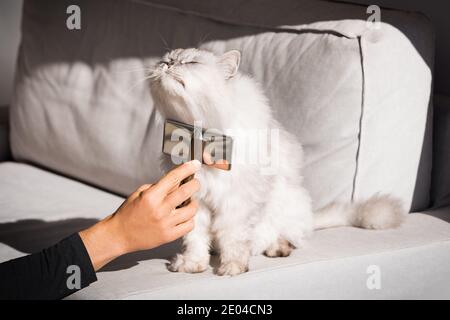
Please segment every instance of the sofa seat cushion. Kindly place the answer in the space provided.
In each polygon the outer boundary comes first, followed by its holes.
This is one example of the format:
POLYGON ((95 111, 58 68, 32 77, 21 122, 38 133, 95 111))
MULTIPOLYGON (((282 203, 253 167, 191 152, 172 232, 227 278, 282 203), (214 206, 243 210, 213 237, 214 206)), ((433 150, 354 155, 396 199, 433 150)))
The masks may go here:
MULTIPOLYGON (((409 216, 405 224, 397 230, 371 231, 353 228, 338 228, 318 231, 288 258, 275 259, 258 256, 251 259, 250 272, 233 278, 215 276, 212 271, 217 264, 217 258, 213 257, 210 270, 201 274, 170 273, 166 268, 169 257, 181 249, 178 241, 153 250, 126 255, 109 264, 98 273, 98 281, 87 288, 69 297, 80 299, 185 299, 244 298, 249 299, 282 298, 286 299, 309 298, 450 298, 450 288, 448 284, 450 277, 450 224, 428 214, 414 213, 409 216), (381 288, 368 290, 367 283, 372 271, 379 272, 381 288)), ((0 164, 0 262, 39 250, 91 224, 114 211, 124 199, 100 190, 29 165, 9 162, 0 164)), ((450 207, 431 213, 436 216, 448 216, 450 207)))

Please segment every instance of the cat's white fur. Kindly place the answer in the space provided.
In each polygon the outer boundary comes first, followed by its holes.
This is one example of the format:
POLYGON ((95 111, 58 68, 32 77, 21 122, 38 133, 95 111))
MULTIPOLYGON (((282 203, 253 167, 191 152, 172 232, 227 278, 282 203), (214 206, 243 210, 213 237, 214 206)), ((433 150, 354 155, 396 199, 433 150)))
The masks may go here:
POLYGON ((239 72, 240 52, 233 50, 219 56, 207 51, 192 48, 175 50, 165 55, 150 74, 150 88, 157 109, 166 118, 192 124, 199 119, 204 127, 227 131, 246 128, 259 129, 279 129, 279 139, 272 152, 278 152, 277 171, 273 174, 264 174, 259 164, 234 163, 231 172, 205 167, 196 175, 202 186, 198 196, 200 206, 196 216, 194 230, 183 238, 184 248, 182 253, 177 255, 168 268, 173 271, 201 272, 208 268, 211 244, 217 246, 220 253, 220 265, 217 271, 218 275, 236 275, 248 270, 249 257, 253 254, 265 254, 272 257, 289 255, 293 247, 298 247, 304 238, 315 229, 339 226, 354 226, 377 229, 397 227, 405 216, 400 201, 389 196, 375 196, 364 202, 349 204, 331 204, 313 215, 309 193, 301 184, 302 146, 274 118, 267 99, 259 85, 251 78, 239 72))

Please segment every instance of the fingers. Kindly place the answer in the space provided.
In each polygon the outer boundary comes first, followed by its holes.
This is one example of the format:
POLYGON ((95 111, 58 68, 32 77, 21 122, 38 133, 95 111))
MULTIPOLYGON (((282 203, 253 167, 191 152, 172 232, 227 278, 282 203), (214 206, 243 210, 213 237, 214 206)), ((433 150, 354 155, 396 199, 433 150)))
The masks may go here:
POLYGON ((153 185, 151 184, 145 184, 141 186, 134 192, 137 193, 139 195, 143 192, 148 189, 153 185))
POLYGON ((169 193, 178 187, 181 181, 191 175, 195 174, 201 167, 201 163, 197 160, 193 160, 183 164, 171 171, 156 184, 152 189, 156 192, 161 196, 165 197, 169 193))
POLYGON ((177 189, 171 193, 167 196, 164 202, 171 208, 175 208, 186 200, 190 198, 196 192, 200 189, 200 184, 198 180, 194 178, 188 182, 183 184, 177 189))
POLYGON ((174 227, 173 234, 174 239, 177 239, 185 235, 194 229, 194 227, 195 225, 193 217, 185 222, 178 225, 174 227))
POLYGON ((192 231, 195 225, 194 218, 198 208, 198 202, 194 200, 187 206, 179 209, 174 210, 173 219, 174 226, 172 230, 172 234, 173 240, 177 239, 183 236, 192 231))
POLYGON ((138 197, 141 196, 142 193, 147 190, 153 185, 151 184, 145 184, 143 185, 142 185, 135 191, 130 195, 128 199, 131 201, 132 201, 138 197))
POLYGON ((173 214, 171 224, 173 225, 177 225, 185 222, 193 218, 195 215, 198 209, 198 202, 194 200, 192 200, 187 206, 174 210, 173 209, 173 214))

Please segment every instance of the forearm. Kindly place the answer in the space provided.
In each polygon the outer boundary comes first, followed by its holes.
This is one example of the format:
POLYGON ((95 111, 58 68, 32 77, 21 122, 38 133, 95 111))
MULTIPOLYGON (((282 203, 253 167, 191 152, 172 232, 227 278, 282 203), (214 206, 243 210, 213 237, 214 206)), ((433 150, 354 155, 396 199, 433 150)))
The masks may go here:
POLYGON ((74 234, 53 246, 36 253, 16 259, 0 264, 0 299, 60 299, 71 294, 97 280, 95 273, 86 250, 81 239, 78 234, 74 234))
POLYGON ((94 270, 96 271, 111 261, 128 252, 124 239, 117 221, 114 218, 114 214, 102 220, 93 226, 78 233, 80 236, 89 255, 94 270))
POLYGON ((39 252, 0 264, 0 299, 61 299, 87 286, 97 280, 95 272, 110 261, 127 252, 126 247, 122 239, 119 227, 113 216, 109 216, 88 229, 82 231, 78 234, 74 234, 54 245, 39 252))

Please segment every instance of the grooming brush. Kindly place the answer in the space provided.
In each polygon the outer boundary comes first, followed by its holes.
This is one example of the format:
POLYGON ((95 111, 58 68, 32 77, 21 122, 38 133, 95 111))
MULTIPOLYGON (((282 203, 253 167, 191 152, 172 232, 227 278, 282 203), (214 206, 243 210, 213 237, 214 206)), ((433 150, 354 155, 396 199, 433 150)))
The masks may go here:
MULTIPOLYGON (((210 129, 205 129, 180 122, 172 120, 166 120, 164 126, 162 150, 163 153, 170 156, 173 163, 178 165, 185 162, 196 159, 202 163, 215 168, 228 171, 231 170, 231 158, 233 139, 223 134, 216 130, 210 129)), ((181 185, 193 179, 193 174, 183 180, 180 184, 181 185)), ((179 207, 182 207, 190 203, 190 198, 182 203, 179 207)))

